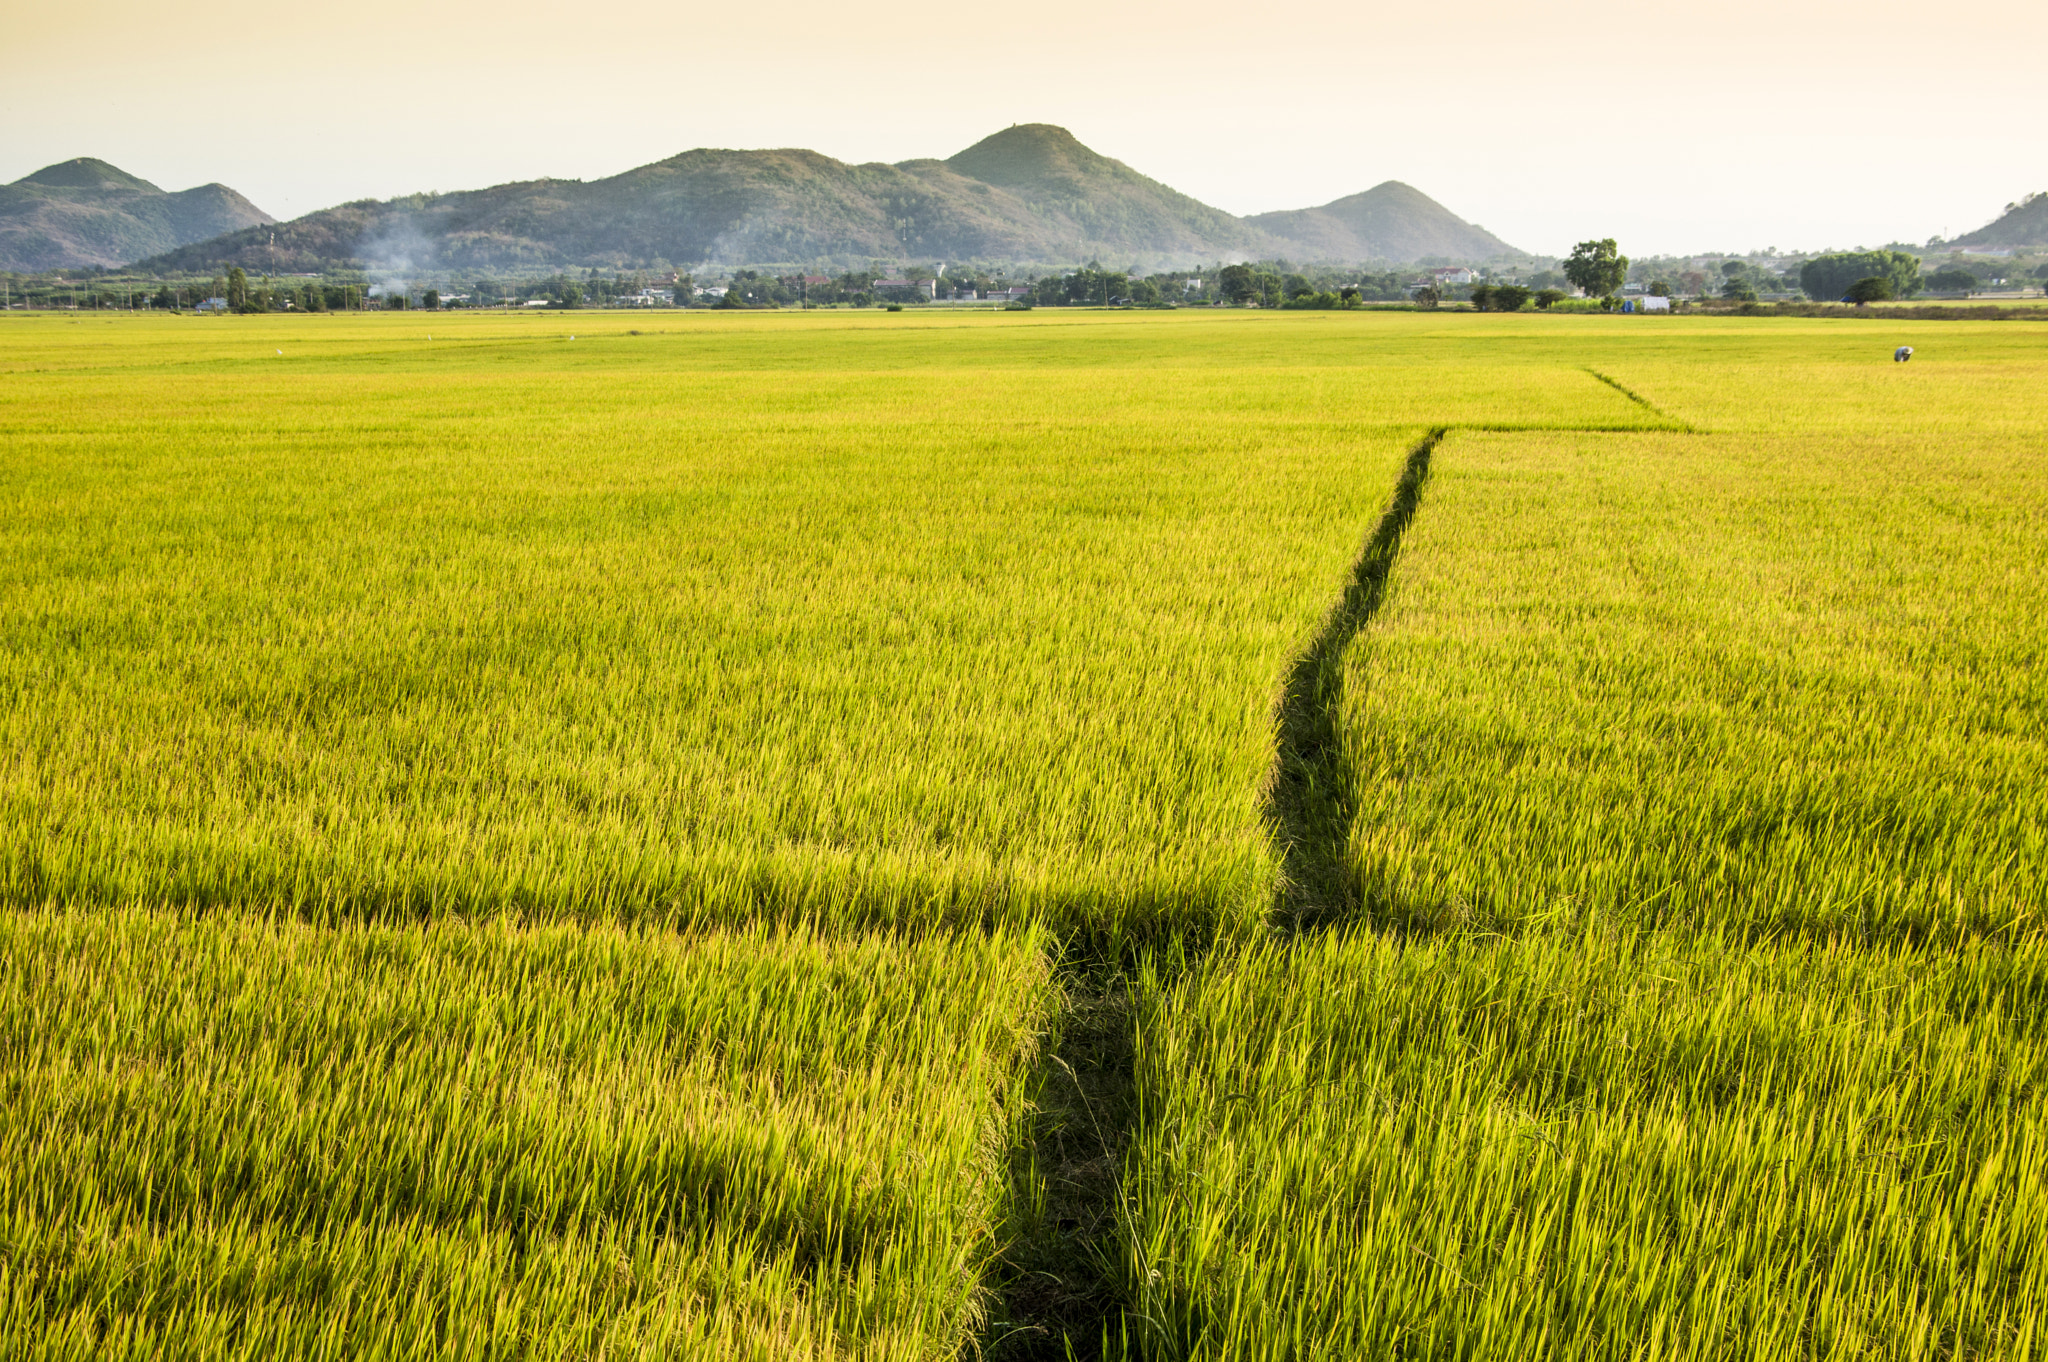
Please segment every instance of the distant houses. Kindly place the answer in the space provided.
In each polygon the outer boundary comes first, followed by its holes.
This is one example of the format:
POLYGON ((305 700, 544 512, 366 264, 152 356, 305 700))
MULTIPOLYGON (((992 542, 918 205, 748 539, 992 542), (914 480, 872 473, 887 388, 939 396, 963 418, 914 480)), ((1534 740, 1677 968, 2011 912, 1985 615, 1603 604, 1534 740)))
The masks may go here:
POLYGON ((1429 282, 1439 288, 1470 285, 1477 281, 1479 276, 1475 270, 1462 266, 1436 268, 1430 272, 1429 282))

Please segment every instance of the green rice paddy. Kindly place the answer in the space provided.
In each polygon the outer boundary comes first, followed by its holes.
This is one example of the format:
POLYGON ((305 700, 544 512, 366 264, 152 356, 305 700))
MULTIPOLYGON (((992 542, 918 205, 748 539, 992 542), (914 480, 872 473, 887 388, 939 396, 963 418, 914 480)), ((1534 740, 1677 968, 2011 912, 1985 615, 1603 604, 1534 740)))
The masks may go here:
POLYGON ((2031 1358, 2048 1351, 2048 1048, 2044 1048, 2048 579, 2048 346, 2027 324, 1710 318, 1047 312, 0 319, 0 1355, 32 1357, 834 1357, 2031 1358), (1066 1017, 1078 980, 1127 1009, 1129 1110, 1052 1111, 1046 1084, 1088 1062, 1066 1017), (1101 1231, 1051 1212, 1075 1172, 1030 1156, 1052 1121, 1096 1128, 1101 1231), (1034 1311, 1033 1272, 1109 1283, 1091 1317, 1034 1311))

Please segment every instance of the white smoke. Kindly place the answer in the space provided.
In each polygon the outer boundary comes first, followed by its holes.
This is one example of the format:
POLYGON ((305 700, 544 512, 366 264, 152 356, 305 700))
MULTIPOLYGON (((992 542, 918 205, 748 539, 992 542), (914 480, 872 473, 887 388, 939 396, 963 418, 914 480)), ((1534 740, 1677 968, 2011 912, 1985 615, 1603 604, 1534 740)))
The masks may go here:
POLYGON ((373 295, 410 294, 416 276, 430 267, 434 253, 434 244, 416 228, 409 217, 389 219, 372 234, 359 239, 354 252, 364 263, 365 271, 378 281, 369 289, 373 295))

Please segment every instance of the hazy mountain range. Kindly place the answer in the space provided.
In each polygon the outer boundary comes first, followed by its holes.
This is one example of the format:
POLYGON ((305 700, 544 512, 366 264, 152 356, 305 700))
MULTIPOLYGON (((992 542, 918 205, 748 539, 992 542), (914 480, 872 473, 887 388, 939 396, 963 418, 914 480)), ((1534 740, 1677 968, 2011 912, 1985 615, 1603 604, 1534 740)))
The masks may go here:
MULTIPOLYGON (((347 267, 456 272, 562 267, 681 266, 919 259, 1062 265, 1097 259, 1119 266, 1274 256, 1326 261, 1411 260, 1426 256, 1484 259, 1520 253, 1407 185, 1391 182, 1320 208, 1242 219, 1194 199, 1088 148, 1062 128, 1033 123, 1008 128, 949 158, 854 165, 808 150, 696 150, 597 181, 537 180, 461 192, 353 202, 278 224, 254 210, 225 235, 200 231, 125 257, 157 273, 202 271, 237 264, 252 270, 291 272, 347 267)), ((103 249, 65 263, 115 263, 103 249)))
MULTIPOLYGON (((541 179, 467 191, 352 202, 281 223, 218 183, 171 195, 102 161, 81 159, 46 168, 0 189, 0 268, 28 270, 135 262, 150 273, 202 272, 232 265, 269 273, 355 268, 413 274, 549 269, 943 260, 1057 266, 1097 259, 1119 268, 1280 256, 1304 263, 1405 263, 1432 257, 1474 262, 1523 254, 1407 184, 1391 181, 1324 206, 1239 217, 1208 206, 1083 145, 1062 127, 1028 123, 1003 130, 948 158, 854 165, 809 150, 695 150, 597 181, 541 179)), ((1953 244, 2014 247, 2048 243, 2048 199, 2037 196, 1953 244)))

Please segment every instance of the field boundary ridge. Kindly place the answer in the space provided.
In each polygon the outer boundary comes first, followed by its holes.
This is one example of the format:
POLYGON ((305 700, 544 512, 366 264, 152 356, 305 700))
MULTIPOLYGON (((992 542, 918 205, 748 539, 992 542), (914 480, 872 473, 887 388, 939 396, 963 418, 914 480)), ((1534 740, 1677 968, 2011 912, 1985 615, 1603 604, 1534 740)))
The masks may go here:
POLYGON ((1349 903, 1343 861, 1357 802, 1341 725, 1344 655, 1351 641, 1379 610, 1404 536, 1418 508, 1434 452, 1452 428, 1441 426, 1431 429, 1410 452, 1387 507, 1366 540, 1319 632, 1289 668, 1276 710, 1276 749, 1264 796, 1265 819, 1281 849, 1283 870, 1275 906, 1275 918, 1296 928, 1340 916, 1349 903))
POLYGON ((1594 378, 1678 429, 1690 434, 1706 433, 1691 423, 1664 410, 1642 395, 1613 377, 1589 367, 1584 370, 1594 378))

